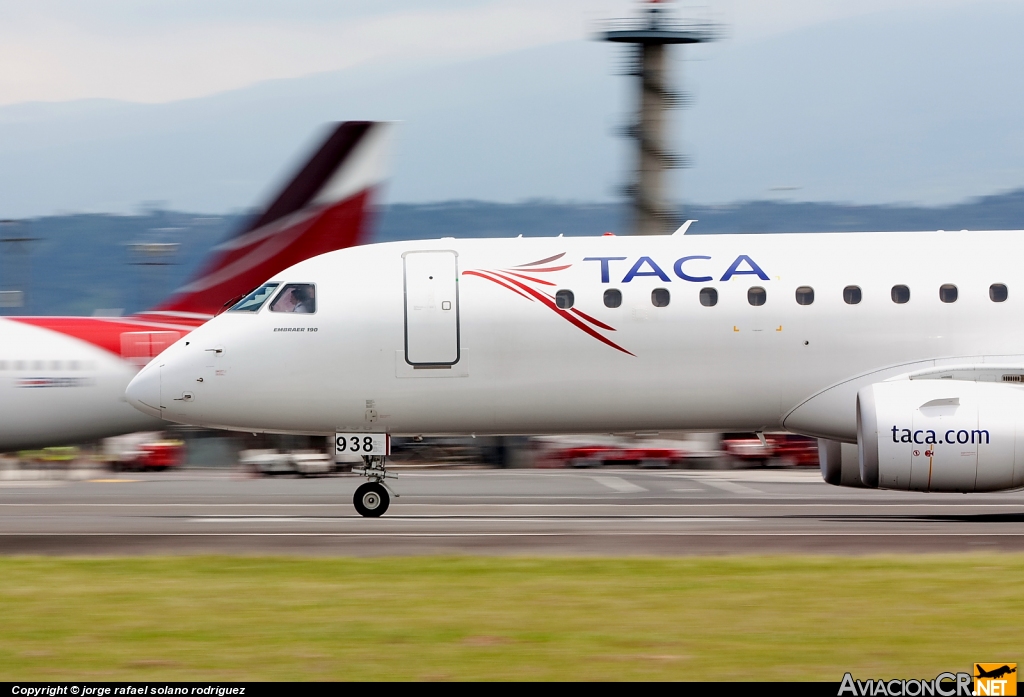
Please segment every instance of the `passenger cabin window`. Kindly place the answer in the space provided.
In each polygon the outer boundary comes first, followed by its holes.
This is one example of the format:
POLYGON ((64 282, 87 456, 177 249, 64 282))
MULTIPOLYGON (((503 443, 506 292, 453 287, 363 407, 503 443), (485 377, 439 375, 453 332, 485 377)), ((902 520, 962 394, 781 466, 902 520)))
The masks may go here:
POLYGON ((279 285, 278 283, 267 283, 254 291, 230 308, 229 312, 248 312, 255 313, 260 309, 273 292, 279 285))
POLYGON ((652 304, 656 307, 665 307, 669 305, 670 301, 670 295, 669 290, 662 288, 652 290, 651 298, 652 304))
POLYGON ((753 306, 761 306, 765 304, 766 300, 766 292, 764 288, 760 287, 751 287, 748 291, 747 295, 749 304, 753 306))
POLYGON ((716 289, 712 288, 702 288, 699 294, 699 297, 701 305, 707 307, 711 307, 716 305, 718 301, 718 294, 716 289))
POLYGON ((897 285, 892 287, 891 294, 892 301, 897 304, 904 304, 910 301, 910 289, 904 285, 897 285))
POLYGON ((569 290, 560 290, 555 294, 556 306, 560 309, 566 310, 573 307, 574 301, 574 294, 569 290))
POLYGON ((846 286, 843 291, 843 298, 845 303, 853 305, 861 303, 862 295, 861 289, 857 286, 846 286))
POLYGON ((1008 290, 1006 285, 1002 284, 992 284, 989 289, 989 296, 991 301, 996 302, 1004 302, 1008 297, 1008 290))
POLYGON ((622 300, 622 295, 620 290, 616 289, 609 289, 604 292, 603 298, 605 306, 609 308, 617 308, 621 306, 622 300))
POLYGON ((286 284, 270 305, 270 311, 284 313, 314 313, 316 309, 315 286, 311 284, 286 284))
POLYGON ((800 305, 811 305, 814 301, 814 289, 808 286, 801 286, 796 289, 795 294, 796 302, 800 305))
POLYGON ((939 294, 940 300, 944 303, 955 303, 958 297, 958 290, 956 286, 951 284, 945 284, 939 287, 939 294))

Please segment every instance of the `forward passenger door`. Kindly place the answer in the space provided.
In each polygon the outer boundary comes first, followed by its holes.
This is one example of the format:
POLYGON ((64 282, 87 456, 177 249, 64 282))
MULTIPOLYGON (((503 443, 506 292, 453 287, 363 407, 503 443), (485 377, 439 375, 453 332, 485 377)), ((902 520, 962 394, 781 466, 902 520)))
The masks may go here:
POLYGON ((405 293, 405 361, 415 367, 438 367, 455 365, 460 358, 458 279, 457 253, 450 250, 407 252, 403 254, 405 293))

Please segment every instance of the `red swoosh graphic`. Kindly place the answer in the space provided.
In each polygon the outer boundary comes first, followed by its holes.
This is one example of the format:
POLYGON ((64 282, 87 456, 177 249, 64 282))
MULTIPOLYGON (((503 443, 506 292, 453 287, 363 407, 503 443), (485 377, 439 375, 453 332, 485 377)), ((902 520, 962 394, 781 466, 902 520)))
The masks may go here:
POLYGON ((548 263, 559 259, 565 255, 564 252, 548 258, 516 266, 515 268, 520 268, 532 266, 536 266, 548 263))
POLYGON ((548 295, 529 287, 514 279, 503 276, 500 274, 494 274, 497 276, 512 283, 539 300, 552 310, 578 328, 605 344, 622 352, 635 357, 635 355, 600 334, 589 326, 585 324, 568 312, 557 307, 552 297, 548 295))
POLYGON ((580 316, 591 323, 604 329, 611 331, 616 331, 614 328, 586 314, 579 310, 575 308, 570 308, 572 312, 580 316))
POLYGON ((571 264, 552 267, 534 268, 558 260, 565 256, 564 252, 548 258, 512 267, 521 271, 506 269, 500 271, 479 269, 463 271, 463 275, 476 276, 501 286, 531 301, 536 299, 574 326, 590 336, 610 347, 631 356, 636 355, 604 336, 597 330, 616 331, 614 327, 608 325, 576 308, 565 310, 558 307, 553 296, 542 290, 530 286, 518 279, 544 286, 553 286, 557 284, 531 276, 534 272, 554 272, 571 268, 571 264))
MULTIPOLYGON (((547 272, 551 272, 563 270, 571 267, 571 263, 566 265, 543 268, 534 268, 524 269, 522 270, 527 271, 530 273, 547 272)), ((512 267, 515 269, 522 268, 520 267, 512 267)), ((506 272, 512 272, 507 270, 506 270, 506 272)))

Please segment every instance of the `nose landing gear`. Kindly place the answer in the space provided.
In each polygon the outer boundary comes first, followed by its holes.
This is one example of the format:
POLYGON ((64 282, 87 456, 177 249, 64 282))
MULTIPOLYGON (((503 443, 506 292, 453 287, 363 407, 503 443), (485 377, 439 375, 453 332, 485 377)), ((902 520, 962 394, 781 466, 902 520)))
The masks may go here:
POLYGON ((385 456, 364 456, 364 467, 360 469, 353 469, 354 472, 362 474, 370 480, 359 486, 354 494, 353 501, 356 510, 362 517, 380 517, 386 512, 389 506, 391 493, 398 499, 398 494, 390 490, 384 482, 385 478, 389 477, 394 478, 395 474, 386 472, 385 456))

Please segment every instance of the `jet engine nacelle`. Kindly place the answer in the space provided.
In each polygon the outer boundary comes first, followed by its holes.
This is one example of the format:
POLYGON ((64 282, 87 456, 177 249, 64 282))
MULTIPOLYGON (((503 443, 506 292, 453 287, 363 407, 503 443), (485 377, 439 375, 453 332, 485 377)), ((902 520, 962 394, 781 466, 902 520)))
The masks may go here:
POLYGON ((858 449, 856 444, 843 443, 838 441, 823 439, 818 439, 819 462, 823 479, 828 483, 837 486, 865 488, 860 478, 858 449))
POLYGON ((860 390, 857 399, 857 423, 860 479, 865 486, 889 489, 947 492, 993 491, 1021 487, 1024 483, 1024 389, 1010 384, 928 379, 876 383, 860 390))

